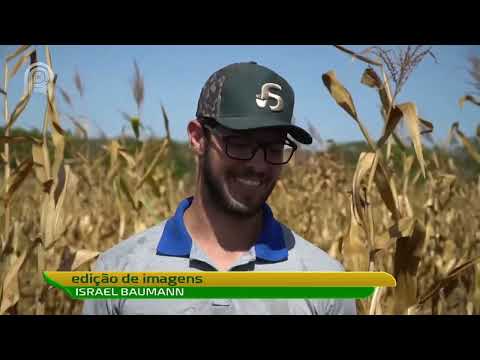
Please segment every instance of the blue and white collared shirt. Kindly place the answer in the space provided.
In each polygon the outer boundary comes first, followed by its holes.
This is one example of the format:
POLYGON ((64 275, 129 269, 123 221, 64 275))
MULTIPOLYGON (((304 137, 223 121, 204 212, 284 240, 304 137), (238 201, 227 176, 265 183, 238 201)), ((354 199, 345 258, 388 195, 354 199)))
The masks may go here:
MULTIPOLYGON (((95 271, 141 272, 188 271, 217 271, 215 265, 190 237, 183 220, 185 210, 192 204, 193 196, 183 200, 172 217, 155 226, 135 235, 106 251, 99 257, 95 266, 95 271)), ((119 300, 95 300, 85 301, 83 314, 255 314, 356 314, 355 300, 327 299, 216 299, 154 299, 136 300, 121 299, 119 300)), ((254 245, 231 266, 230 271, 344 271, 342 265, 322 250, 304 239, 274 218, 270 206, 263 204, 263 226, 260 236, 254 245)))

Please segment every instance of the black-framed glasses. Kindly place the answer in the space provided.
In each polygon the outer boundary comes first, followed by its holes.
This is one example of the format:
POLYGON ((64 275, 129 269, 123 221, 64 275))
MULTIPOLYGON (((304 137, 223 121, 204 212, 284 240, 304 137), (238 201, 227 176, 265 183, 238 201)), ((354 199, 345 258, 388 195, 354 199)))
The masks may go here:
POLYGON ((223 134, 217 129, 208 125, 203 125, 203 127, 215 133, 221 138, 225 145, 225 153, 231 159, 247 161, 253 159, 259 149, 263 149, 264 155, 264 160, 268 163, 274 165, 282 165, 288 163, 297 149, 297 146, 294 142, 287 138, 282 141, 259 143, 238 135, 227 135, 223 134))

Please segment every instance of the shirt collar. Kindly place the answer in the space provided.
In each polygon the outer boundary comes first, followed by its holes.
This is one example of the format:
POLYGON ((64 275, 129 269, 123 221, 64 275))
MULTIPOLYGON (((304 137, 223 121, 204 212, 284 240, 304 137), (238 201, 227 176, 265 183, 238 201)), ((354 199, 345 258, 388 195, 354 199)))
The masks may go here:
MULTIPOLYGON (((192 240, 185 226, 183 218, 186 210, 191 204, 193 200, 193 196, 182 200, 178 206, 174 215, 167 220, 160 240, 157 246, 157 255, 163 255, 185 257, 189 257, 192 249, 192 240)), ((283 236, 283 232, 280 224, 273 216, 271 208, 265 203, 262 207, 263 215, 263 225, 261 233, 254 246, 256 258, 273 262, 282 261, 288 259, 288 253, 283 236)))

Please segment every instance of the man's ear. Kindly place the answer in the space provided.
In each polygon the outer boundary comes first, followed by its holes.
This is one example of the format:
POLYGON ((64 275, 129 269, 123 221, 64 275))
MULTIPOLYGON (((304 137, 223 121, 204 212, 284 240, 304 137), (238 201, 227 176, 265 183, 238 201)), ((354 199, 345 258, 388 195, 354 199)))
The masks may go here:
POLYGON ((197 119, 193 119, 195 120, 190 121, 187 127, 187 130, 189 138, 189 142, 190 146, 195 154, 200 156, 204 154, 206 150, 207 142, 206 134, 201 124, 197 119))

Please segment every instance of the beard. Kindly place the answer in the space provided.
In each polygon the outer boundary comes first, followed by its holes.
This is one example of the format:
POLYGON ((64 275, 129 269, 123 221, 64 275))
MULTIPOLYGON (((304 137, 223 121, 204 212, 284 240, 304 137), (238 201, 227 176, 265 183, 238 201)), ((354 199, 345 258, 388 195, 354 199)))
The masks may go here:
POLYGON ((265 176, 260 176, 254 172, 251 168, 247 168, 242 172, 233 173, 233 170, 227 170, 224 176, 216 176, 213 170, 210 153, 210 148, 209 146, 203 160, 202 173, 207 194, 213 206, 234 217, 245 219, 254 217, 261 211, 264 204, 274 189, 276 182, 265 176), (247 188, 236 180, 240 177, 250 179, 252 178, 260 180, 260 186, 252 186, 247 188))

